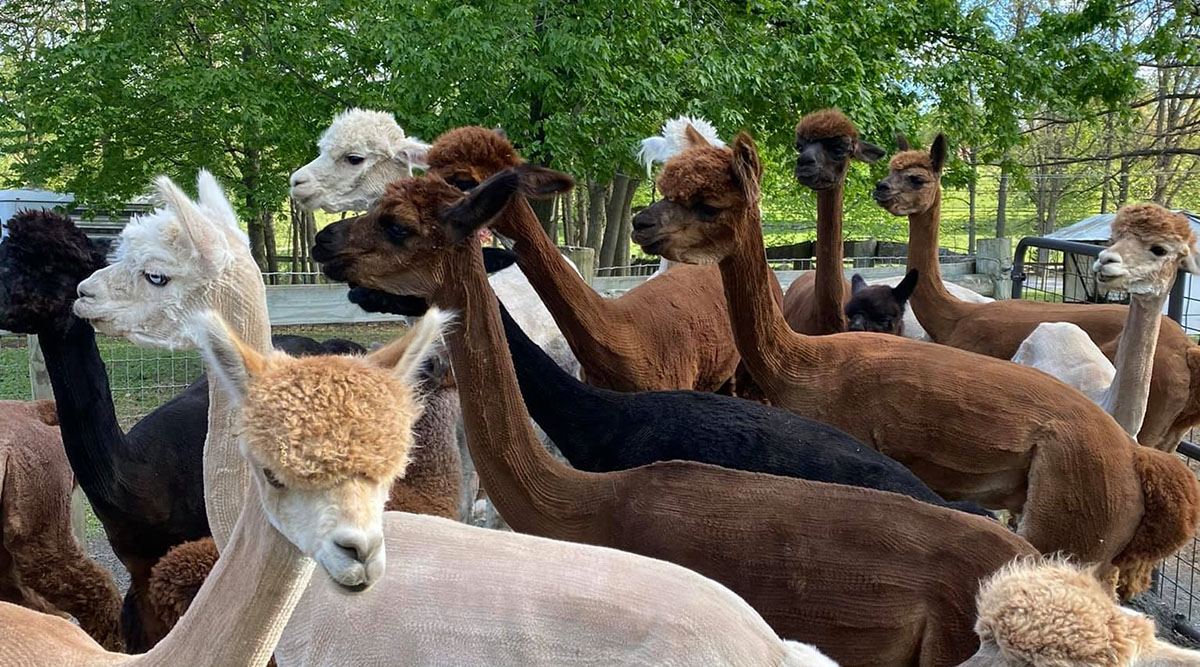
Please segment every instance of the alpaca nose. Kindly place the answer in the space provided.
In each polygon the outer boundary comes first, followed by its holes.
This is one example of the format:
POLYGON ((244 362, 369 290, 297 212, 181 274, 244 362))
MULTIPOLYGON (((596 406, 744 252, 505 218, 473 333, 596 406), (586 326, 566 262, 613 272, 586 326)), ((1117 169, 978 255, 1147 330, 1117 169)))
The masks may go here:
POLYGON ((655 227, 655 221, 643 211, 635 215, 632 220, 632 226, 635 231, 645 231, 655 227))
POLYGON ((292 173, 289 182, 291 187, 295 188, 308 182, 309 179, 299 171, 292 173))
POLYGON ((382 535, 368 535, 362 532, 355 531, 341 534, 333 539, 334 545, 346 556, 357 562, 366 565, 374 556, 382 543, 382 535))
POLYGON ((80 298, 87 298, 92 297, 95 295, 81 282, 77 287, 77 296, 80 298))

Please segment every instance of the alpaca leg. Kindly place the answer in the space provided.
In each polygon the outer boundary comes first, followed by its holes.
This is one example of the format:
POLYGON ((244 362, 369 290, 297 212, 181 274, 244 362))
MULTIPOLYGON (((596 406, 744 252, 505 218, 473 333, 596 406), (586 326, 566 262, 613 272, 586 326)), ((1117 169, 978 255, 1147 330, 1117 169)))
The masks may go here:
POLYGON ((0 602, 6 602, 47 614, 66 618, 66 614, 56 608, 35 592, 21 584, 10 554, 4 549, 0 547, 0 602))

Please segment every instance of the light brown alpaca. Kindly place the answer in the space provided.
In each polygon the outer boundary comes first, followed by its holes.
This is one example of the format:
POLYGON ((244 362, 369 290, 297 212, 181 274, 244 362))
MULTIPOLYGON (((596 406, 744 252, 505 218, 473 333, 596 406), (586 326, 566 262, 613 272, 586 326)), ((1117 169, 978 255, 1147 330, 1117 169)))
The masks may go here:
MULTIPOLYGON (((460 321, 446 340, 460 392, 468 442, 483 484, 502 515, 515 530, 546 537, 612 547, 677 563, 721 582, 746 599, 781 636, 811 642, 844 665, 949 665, 975 651, 975 640, 964 635, 973 617, 971 601, 977 580, 1016 555, 1034 552, 1028 544, 990 520, 919 503, 895 494, 733 470, 676 460, 612 473, 584 473, 557 462, 535 439, 520 397, 495 298, 488 285, 476 230, 507 209, 519 186, 537 195, 570 189, 569 176, 526 165, 496 174, 465 195, 435 175, 394 182, 370 214, 330 225, 317 236, 314 255, 330 277, 394 293, 420 296, 457 313, 460 321), (848 561, 854 563, 854 577, 839 576, 848 561), (873 582, 866 594, 861 581, 873 582)), ((764 283, 763 299, 776 304, 764 283)))
POLYGON ((843 307, 851 296, 851 284, 843 277, 842 262, 842 209, 845 180, 852 158, 871 164, 885 155, 882 149, 859 138, 857 128, 843 113, 835 109, 827 109, 808 114, 801 119, 795 130, 797 156, 795 175, 800 184, 816 191, 817 211, 816 270, 803 274, 790 285, 783 298, 783 310, 786 320, 793 330, 810 335, 839 333, 847 330, 843 307))
MULTIPOLYGON (((600 297, 567 263, 542 228, 528 203, 518 196, 491 225, 493 230, 515 241, 519 265, 558 324, 581 365, 581 378, 592 385, 619 391, 636 391, 676 389, 717 390, 730 380, 738 363, 718 274, 712 267, 675 267, 613 300, 600 297)), ((507 139, 494 131, 478 127, 462 127, 447 132, 436 140, 425 158, 431 171, 459 189, 470 189, 502 169, 524 163, 507 139)))
MULTIPOLYGON (((1011 359, 1024 339, 1042 322, 1069 322, 1080 326, 1109 359, 1114 359, 1127 316, 1127 307, 1112 305, 1059 304, 1019 300, 1004 300, 980 304, 965 303, 947 292, 942 282, 937 256, 941 198, 940 176, 947 152, 945 136, 939 135, 928 152, 911 150, 903 137, 899 138, 901 151, 891 159, 889 175, 878 183, 874 193, 876 201, 894 215, 908 215, 910 231, 908 266, 920 270, 920 281, 909 303, 933 342, 1001 359, 1011 359)), ((1190 341, 1176 322, 1163 321, 1156 346, 1148 404, 1138 440, 1141 444, 1172 452, 1187 430, 1200 422, 1200 349, 1190 341)))
POLYGON ((0 508, 0 601, 13 603, 45 613, 74 616, 89 635, 110 650, 123 650, 118 625, 121 599, 111 575, 87 556, 71 532, 70 498, 76 483, 62 443, 53 401, 20 402, 0 401, 0 508))
POLYGON ((719 262, 728 302, 735 305, 734 334, 744 361, 773 404, 841 428, 906 465, 944 497, 1022 513, 1019 532, 1042 552, 1062 551, 1111 568, 1132 568, 1128 593, 1147 586, 1145 566, 1171 554, 1194 535, 1200 510, 1200 485, 1184 464, 1172 455, 1138 446, 1106 413, 1080 393, 1042 373, 1009 362, 883 334, 851 333, 828 337, 809 337, 791 331, 776 304, 764 295, 769 270, 762 256, 763 239, 757 203, 761 165, 752 139, 743 132, 730 149, 711 147, 697 134, 692 148, 667 164, 658 180, 663 199, 640 213, 634 222, 634 239, 649 252, 692 263, 719 262), (998 407, 993 398, 1020 386, 1024 400, 1019 407, 998 407), (719 210, 717 218, 704 221, 696 212, 699 206, 719 210))
POLYGON ((1118 606, 1088 569, 1059 560, 1020 559, 992 576, 982 584, 977 598, 978 616, 976 630, 981 640, 980 650, 961 667, 1180 667, 1200 665, 1200 652, 1181 649, 1156 638, 1153 621, 1137 612, 1118 606))

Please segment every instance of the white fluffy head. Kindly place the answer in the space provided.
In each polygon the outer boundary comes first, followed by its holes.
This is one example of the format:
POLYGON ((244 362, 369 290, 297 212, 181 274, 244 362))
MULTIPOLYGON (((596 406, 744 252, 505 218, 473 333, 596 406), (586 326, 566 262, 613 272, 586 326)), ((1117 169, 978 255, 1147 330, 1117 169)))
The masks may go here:
POLYGON ((354 108, 338 114, 317 142, 320 153, 316 159, 294 172, 290 178, 291 196, 307 209, 320 208, 330 212, 365 210, 381 197, 386 184, 401 177, 411 176, 413 167, 426 169, 425 156, 430 146, 414 137, 408 137, 390 113, 354 108))
POLYGON ((156 177, 154 184, 162 204, 146 215, 135 216, 122 232, 115 261, 79 284, 74 311, 104 333, 125 337, 139 345, 174 348, 190 346, 181 324, 208 302, 213 285, 239 264, 254 266, 247 237, 238 226, 236 215, 221 187, 209 172, 201 169, 197 179, 198 199, 194 201, 166 176, 156 177))
POLYGON ((660 135, 641 140, 636 159, 645 166, 648 180, 654 163, 663 163, 687 149, 690 145, 685 132, 689 125, 714 146, 722 147, 726 145, 719 137, 715 127, 705 119, 685 115, 669 120, 664 124, 660 135))

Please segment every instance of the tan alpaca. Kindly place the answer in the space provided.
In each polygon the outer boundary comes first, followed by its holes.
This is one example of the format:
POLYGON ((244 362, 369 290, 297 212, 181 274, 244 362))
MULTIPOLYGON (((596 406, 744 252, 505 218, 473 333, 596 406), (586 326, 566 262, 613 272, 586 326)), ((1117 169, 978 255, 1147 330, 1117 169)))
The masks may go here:
POLYGON ((1181 649, 1156 638, 1153 621, 1137 612, 1117 605, 1089 569, 1058 560, 1021 559, 993 575, 981 585, 977 600, 978 614, 976 630, 981 640, 980 650, 961 667, 1194 667, 1200 664, 1200 652, 1181 649))
MULTIPOLYGON (((941 199, 940 175, 947 153, 945 138, 940 134, 928 151, 909 150, 908 142, 900 138, 901 151, 891 159, 889 176, 879 182, 873 195, 878 203, 894 215, 908 215, 910 231, 909 267, 920 270, 920 281, 909 303, 933 341, 984 355, 1011 360, 1023 340, 1042 322, 1071 322, 1082 328, 1109 359, 1114 359, 1127 314, 1125 306, 1044 303, 1024 300, 1005 300, 982 304, 966 304, 943 289, 937 257, 941 199)), ((1145 418, 1137 439, 1141 444, 1172 452, 1186 431, 1200 422, 1200 349, 1190 341, 1176 322, 1168 321, 1161 325, 1154 357, 1149 398, 1145 418)))
MULTIPOLYGON (((738 362, 717 272, 709 267, 674 267, 616 299, 604 299, 580 278, 546 235, 528 203, 518 197, 490 226, 497 232, 514 240, 519 264, 560 327, 581 366, 581 378, 593 385, 620 391, 641 391, 663 389, 692 389, 713 392, 731 379, 738 362)), ((493 131, 478 127, 465 127, 449 131, 436 140, 425 157, 430 171, 459 188, 471 188, 502 169, 524 163, 507 139, 493 131)))
POLYGON ((365 358, 327 357, 294 359, 278 352, 263 356, 239 340, 218 316, 210 313, 200 317, 192 331, 220 385, 241 408, 241 456, 252 469, 254 484, 220 559, 187 612, 171 632, 149 652, 135 656, 107 652, 68 621, 0 603, 0 666, 46 665, 265 665, 313 572, 314 560, 320 563, 331 585, 342 589, 343 595, 368 589, 384 575, 386 555, 382 525, 384 501, 394 478, 404 470, 412 441, 411 427, 422 407, 409 385, 446 321, 433 312, 405 338, 365 358))
POLYGON ((50 614, 72 614, 88 634, 110 650, 123 650, 123 644, 118 628, 121 600, 111 575, 87 556, 71 532, 70 499, 75 483, 58 428, 54 401, 0 401, 0 493, 0 600, 50 614))
POLYGON ((1194 535, 1200 511, 1200 485, 1184 464, 1172 455, 1138 446, 1106 413, 1080 393, 1042 373, 1009 362, 883 334, 851 333, 830 337, 809 337, 791 331, 775 303, 764 296, 768 276, 757 204, 761 166, 752 138, 742 133, 730 149, 711 147, 697 134, 692 148, 667 164, 658 181, 664 199, 641 212, 635 222, 635 240, 647 250, 682 262, 719 263, 729 304, 737 304, 733 313, 734 334, 745 362, 772 403, 841 428, 906 465, 943 496, 1023 513, 1019 532, 1042 552, 1064 551, 1085 560, 1128 570, 1125 592, 1134 593, 1148 585, 1146 566, 1174 552, 1194 535), (1019 387, 1024 401, 1017 407, 998 406, 994 398, 1019 387), (701 206, 721 211, 716 220, 701 220, 695 211, 701 206))
POLYGON ((1094 263, 1097 280, 1108 288, 1129 291, 1131 303, 1116 354, 1117 367, 1107 360, 1082 329, 1071 323, 1042 323, 1019 347, 1014 359, 1048 373, 1079 389, 1103 407, 1131 435, 1136 436, 1142 425, 1146 411, 1156 346, 1162 321, 1162 311, 1179 269, 1200 271, 1196 239, 1186 218, 1155 204, 1132 204, 1122 208, 1113 221, 1111 242, 1094 263))

